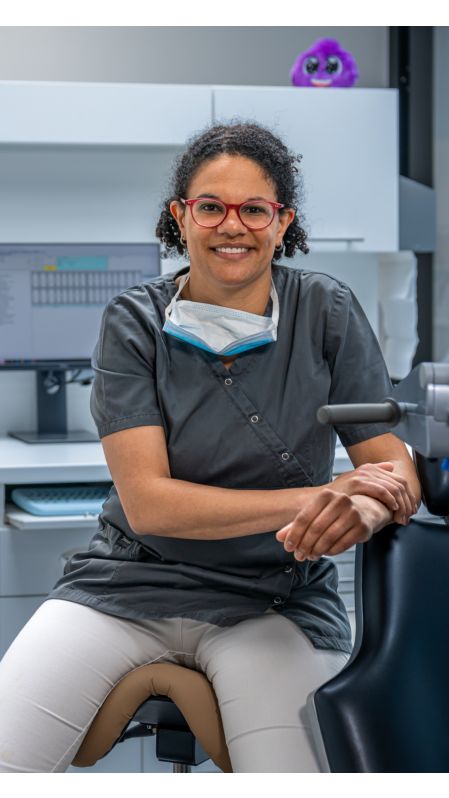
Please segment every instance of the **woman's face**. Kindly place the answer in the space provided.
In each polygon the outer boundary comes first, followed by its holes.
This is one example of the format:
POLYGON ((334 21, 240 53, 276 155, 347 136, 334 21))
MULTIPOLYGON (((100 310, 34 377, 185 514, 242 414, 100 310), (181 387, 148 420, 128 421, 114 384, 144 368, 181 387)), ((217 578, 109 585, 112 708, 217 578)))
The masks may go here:
MULTIPOLYGON (((273 221, 263 230, 248 230, 240 220, 236 209, 231 209, 222 223, 216 228, 202 228, 195 223, 190 210, 175 200, 169 207, 180 228, 182 237, 186 240, 192 275, 200 275, 205 284, 227 286, 246 285, 254 281, 270 268, 275 246, 280 245, 286 230, 294 217, 294 212, 291 208, 281 212, 276 211, 273 221), (224 252, 222 248, 236 250, 224 252)), ((206 163, 197 170, 189 185, 187 199, 203 196, 216 198, 226 203, 241 203, 251 199, 260 198, 276 202, 278 200, 273 182, 268 178, 256 162, 246 157, 223 154, 206 163)))

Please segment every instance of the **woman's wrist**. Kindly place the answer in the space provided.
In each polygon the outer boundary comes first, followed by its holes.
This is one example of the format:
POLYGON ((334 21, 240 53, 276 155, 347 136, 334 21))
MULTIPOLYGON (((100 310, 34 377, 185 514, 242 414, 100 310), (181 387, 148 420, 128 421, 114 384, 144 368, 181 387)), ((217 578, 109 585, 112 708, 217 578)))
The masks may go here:
POLYGON ((410 480, 402 471, 398 462, 383 461, 375 463, 364 463, 352 471, 338 476, 332 484, 332 488, 349 496, 362 495, 375 499, 394 513, 392 520, 400 524, 407 524, 411 516, 417 512, 418 506, 416 485, 412 485, 410 480))
POLYGON ((356 494, 351 497, 358 508, 363 515, 368 517, 373 533, 376 533, 393 521, 393 512, 380 501, 371 497, 366 495, 356 494))

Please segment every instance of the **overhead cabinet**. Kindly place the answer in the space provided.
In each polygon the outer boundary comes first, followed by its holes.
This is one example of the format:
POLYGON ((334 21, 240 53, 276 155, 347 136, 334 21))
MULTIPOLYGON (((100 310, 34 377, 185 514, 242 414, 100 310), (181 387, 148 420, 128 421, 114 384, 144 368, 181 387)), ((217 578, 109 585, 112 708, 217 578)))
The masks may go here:
POLYGON ((0 238, 5 241, 67 240, 102 241, 154 240, 154 230, 175 155, 182 150, 188 138, 214 122, 236 119, 255 120, 280 133, 292 150, 302 156, 300 171, 303 183, 303 197, 299 210, 308 233, 312 252, 394 252, 415 245, 432 248, 434 215, 432 190, 410 181, 400 189, 398 153, 398 92, 394 89, 318 89, 287 87, 257 87, 0 81, 0 238), (430 219, 429 235, 422 230, 426 218, 430 219))
POLYGON ((301 168, 304 190, 303 212, 313 248, 372 252, 395 251, 399 248, 399 205, 398 196, 399 174, 398 151, 398 96, 396 90, 371 89, 323 90, 306 88, 218 87, 214 90, 214 111, 217 122, 237 117, 262 123, 281 134, 291 149, 302 156, 301 168))
POLYGON ((188 135, 211 121, 211 87, 139 84, 28 82, 0 82, 0 144, 159 146, 183 145, 188 135))

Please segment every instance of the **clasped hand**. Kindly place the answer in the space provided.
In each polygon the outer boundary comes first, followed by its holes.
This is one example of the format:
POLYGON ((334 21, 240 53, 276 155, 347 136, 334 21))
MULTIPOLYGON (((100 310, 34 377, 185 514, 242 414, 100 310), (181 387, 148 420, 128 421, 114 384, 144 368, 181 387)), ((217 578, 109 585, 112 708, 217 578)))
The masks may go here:
POLYGON ((372 464, 364 464, 353 471, 339 476, 331 483, 318 490, 310 501, 299 511, 294 520, 276 533, 277 540, 282 543, 287 551, 293 552, 296 559, 301 561, 307 559, 316 560, 323 555, 336 555, 346 550, 356 543, 365 542, 376 532, 391 521, 401 524, 407 524, 411 515, 417 511, 415 499, 404 477, 394 473, 394 464, 390 462, 372 464))

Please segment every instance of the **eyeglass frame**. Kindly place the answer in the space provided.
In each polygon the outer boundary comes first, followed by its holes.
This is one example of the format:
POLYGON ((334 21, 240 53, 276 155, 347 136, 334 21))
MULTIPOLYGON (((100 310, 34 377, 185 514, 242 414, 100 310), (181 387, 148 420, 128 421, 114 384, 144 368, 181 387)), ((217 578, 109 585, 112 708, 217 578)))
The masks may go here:
POLYGON ((235 204, 226 203, 213 197, 197 197, 199 198, 186 199, 180 198, 180 202, 187 206, 189 206, 194 223, 204 229, 213 229, 221 225, 226 219, 229 213, 230 209, 236 209, 238 217, 242 224, 248 229, 252 231, 260 231, 265 229, 272 224, 275 215, 275 211, 286 207, 284 204, 263 199, 264 200, 255 200, 254 202, 262 201, 263 202, 270 205, 274 210, 273 215, 269 223, 263 227, 255 228, 249 227, 243 220, 240 215, 240 210, 242 206, 252 203, 250 199, 241 203, 235 204), (225 207, 226 211, 225 215, 221 221, 215 225, 202 225, 195 220, 193 213, 192 206, 196 203, 208 199, 213 200, 219 203, 225 207))

